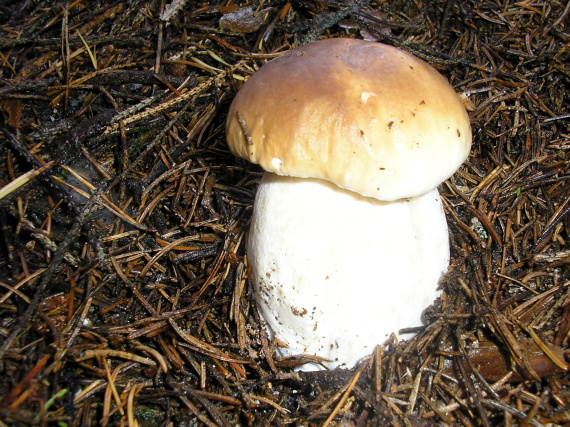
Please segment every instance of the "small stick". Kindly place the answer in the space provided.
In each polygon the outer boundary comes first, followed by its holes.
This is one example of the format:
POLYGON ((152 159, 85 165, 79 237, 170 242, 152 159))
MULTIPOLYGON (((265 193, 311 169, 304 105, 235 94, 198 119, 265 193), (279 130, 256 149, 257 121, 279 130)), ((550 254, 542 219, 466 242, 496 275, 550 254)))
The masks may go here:
POLYGON ((239 123, 246 138, 248 145, 253 145, 253 141, 248 130, 245 120, 241 114, 242 113, 237 112, 238 120, 239 123))

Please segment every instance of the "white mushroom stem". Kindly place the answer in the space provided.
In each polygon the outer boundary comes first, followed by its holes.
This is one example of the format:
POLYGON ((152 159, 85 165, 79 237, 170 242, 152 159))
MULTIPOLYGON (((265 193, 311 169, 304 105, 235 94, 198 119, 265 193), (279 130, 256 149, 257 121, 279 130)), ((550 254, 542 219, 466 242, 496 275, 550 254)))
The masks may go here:
MULTIPOLYGON (((258 189, 247 248, 248 259, 252 267, 254 291, 260 312, 272 334, 290 346, 280 349, 281 355, 310 354, 333 360, 327 367, 345 366, 350 368, 361 358, 371 353, 376 344, 383 343, 391 333, 407 327, 421 326, 421 313, 438 297, 437 284, 449 265, 448 230, 439 194, 436 189, 422 196, 391 202, 384 202, 358 195, 322 180, 285 177, 266 172, 258 189)), ((305 365, 301 369, 308 370, 323 369, 316 365, 305 365)))

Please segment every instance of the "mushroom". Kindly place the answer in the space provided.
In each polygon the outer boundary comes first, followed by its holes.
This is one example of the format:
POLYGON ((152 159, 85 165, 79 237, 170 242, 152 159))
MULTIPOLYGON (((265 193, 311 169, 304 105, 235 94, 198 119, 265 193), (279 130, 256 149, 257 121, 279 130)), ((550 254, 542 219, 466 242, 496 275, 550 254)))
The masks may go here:
POLYGON ((471 144, 470 123, 463 104, 451 86, 434 68, 405 51, 378 43, 352 39, 327 39, 302 46, 266 63, 241 87, 230 108, 226 125, 227 141, 231 152, 265 169, 256 197, 246 250, 256 303, 270 333, 288 345, 278 349, 280 356, 307 354, 331 360, 320 364, 311 363, 299 368, 306 370, 353 366, 394 332, 421 325, 422 312, 439 296, 438 283, 448 267, 450 256, 447 224, 437 186, 452 175, 468 156, 471 144))

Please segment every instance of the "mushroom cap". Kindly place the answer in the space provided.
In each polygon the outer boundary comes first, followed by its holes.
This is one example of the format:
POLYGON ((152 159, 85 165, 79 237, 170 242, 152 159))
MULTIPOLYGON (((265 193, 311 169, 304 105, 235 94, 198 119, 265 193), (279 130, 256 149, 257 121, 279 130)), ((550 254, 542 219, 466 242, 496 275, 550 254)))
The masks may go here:
POLYGON ((388 201, 425 194, 451 176, 468 156, 471 144, 471 130, 466 110, 452 87, 433 67, 403 50, 374 42, 343 38, 322 40, 297 48, 265 64, 242 86, 231 105, 226 125, 228 145, 233 154, 258 164, 267 171, 286 176, 323 179, 362 195, 388 201))

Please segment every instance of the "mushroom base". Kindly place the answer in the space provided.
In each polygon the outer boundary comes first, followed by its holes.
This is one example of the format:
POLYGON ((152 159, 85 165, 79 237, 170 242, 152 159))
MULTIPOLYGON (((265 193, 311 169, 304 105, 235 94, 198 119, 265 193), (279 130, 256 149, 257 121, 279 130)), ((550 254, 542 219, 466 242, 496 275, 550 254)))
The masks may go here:
MULTIPOLYGON (((260 313, 272 335, 287 343, 289 347, 278 349, 281 356, 304 354, 314 355, 332 360, 323 364, 328 368, 340 366, 349 368, 400 329, 421 325, 422 312, 440 295, 436 286, 449 265, 449 246, 447 224, 437 189, 418 197, 391 202, 383 202, 342 189, 322 180, 284 177, 265 172, 257 194, 247 248, 248 259, 251 266, 254 293, 260 313)), ((306 364, 300 370, 316 370, 324 368, 317 364, 306 364)))

